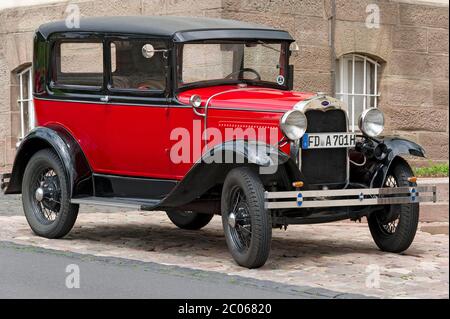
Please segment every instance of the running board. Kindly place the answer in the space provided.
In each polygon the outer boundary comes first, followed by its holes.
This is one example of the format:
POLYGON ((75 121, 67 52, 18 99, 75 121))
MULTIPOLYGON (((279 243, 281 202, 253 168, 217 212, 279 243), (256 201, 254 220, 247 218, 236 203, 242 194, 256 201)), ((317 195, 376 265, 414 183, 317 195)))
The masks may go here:
POLYGON ((146 200, 138 199, 116 198, 94 197, 85 197, 81 198, 75 198, 71 199, 71 204, 80 204, 102 206, 107 206, 120 208, 124 208, 136 210, 150 210, 155 207, 160 203, 160 200, 146 200))

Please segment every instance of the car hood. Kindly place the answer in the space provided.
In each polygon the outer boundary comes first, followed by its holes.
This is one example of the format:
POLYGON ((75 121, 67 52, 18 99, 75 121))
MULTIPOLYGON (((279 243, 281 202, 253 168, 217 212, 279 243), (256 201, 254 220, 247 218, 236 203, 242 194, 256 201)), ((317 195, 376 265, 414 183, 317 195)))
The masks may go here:
POLYGON ((291 110, 297 103, 313 96, 313 93, 306 93, 280 90, 268 88, 254 87, 247 87, 241 88, 236 85, 230 85, 226 86, 218 86, 199 88, 189 90, 179 93, 178 100, 184 104, 189 104, 189 100, 192 95, 199 95, 202 100, 202 106, 204 106, 207 100, 212 97, 209 106, 210 107, 243 108, 256 111, 261 110, 267 111, 282 112, 291 110))

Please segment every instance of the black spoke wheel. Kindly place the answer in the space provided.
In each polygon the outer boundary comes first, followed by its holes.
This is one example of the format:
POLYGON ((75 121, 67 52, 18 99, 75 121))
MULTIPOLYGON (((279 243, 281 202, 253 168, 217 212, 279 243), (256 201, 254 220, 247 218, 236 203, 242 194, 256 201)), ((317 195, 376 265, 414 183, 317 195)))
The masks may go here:
POLYGON ((246 198, 242 190, 239 186, 235 186, 232 190, 231 196, 232 208, 228 215, 228 225, 231 237, 233 241, 235 247, 241 252, 246 252, 250 248, 251 240, 252 228, 249 207, 246 201, 246 198))
POLYGON ((33 208, 36 218, 45 224, 50 224, 55 221, 59 212, 61 207, 60 203, 61 199, 61 190, 59 178, 56 173, 52 168, 46 168, 41 166, 39 171, 37 171, 33 174, 34 182, 35 195, 32 201, 33 208))
MULTIPOLYGON (((382 210, 372 213, 368 218, 369 229, 376 244, 381 250, 389 252, 399 253, 404 251, 409 248, 414 239, 417 229, 419 218, 419 204, 413 203, 411 204, 404 204, 386 205, 382 210)), ((385 181, 384 187, 406 187, 411 186, 407 179, 413 175, 412 169, 406 163, 400 162, 390 169, 385 181)), ((412 186, 416 186, 414 183, 412 186)))
MULTIPOLYGON (((400 213, 401 205, 391 205, 382 213, 375 215, 376 219, 380 232, 382 232, 386 235, 391 235, 395 233, 399 224, 400 220, 400 213)), ((399 186, 396 177, 393 175, 388 175, 385 183, 384 187, 394 188, 399 186)))
POLYGON ((172 223, 181 229, 192 230, 198 230, 206 226, 211 220, 215 216, 212 214, 207 214, 199 213, 191 211, 184 211, 173 209, 175 210, 169 210, 166 212, 168 216, 172 223))
POLYGON ((74 205, 70 203, 70 199, 68 183, 65 170, 58 156, 52 150, 46 149, 38 152, 31 158, 26 167, 22 182, 22 199, 24 212, 28 222, 33 231, 38 235, 49 238, 59 238, 65 236, 72 228, 76 220, 78 212, 78 205, 74 205))
POLYGON ((269 257, 272 232, 271 216, 264 206, 264 188, 257 174, 248 168, 236 168, 227 175, 222 192, 222 201, 221 206, 222 222, 228 248, 236 262, 240 265, 249 268, 255 268, 263 266, 269 257))

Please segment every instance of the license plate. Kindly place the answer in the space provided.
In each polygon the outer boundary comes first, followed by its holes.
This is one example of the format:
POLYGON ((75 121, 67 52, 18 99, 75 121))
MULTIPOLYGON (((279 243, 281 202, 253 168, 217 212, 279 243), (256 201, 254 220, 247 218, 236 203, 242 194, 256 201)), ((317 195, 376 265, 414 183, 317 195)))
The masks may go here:
POLYGON ((305 134, 302 139, 302 149, 307 149, 330 148, 341 148, 354 147, 356 144, 356 135, 352 133, 318 133, 316 134, 305 134))

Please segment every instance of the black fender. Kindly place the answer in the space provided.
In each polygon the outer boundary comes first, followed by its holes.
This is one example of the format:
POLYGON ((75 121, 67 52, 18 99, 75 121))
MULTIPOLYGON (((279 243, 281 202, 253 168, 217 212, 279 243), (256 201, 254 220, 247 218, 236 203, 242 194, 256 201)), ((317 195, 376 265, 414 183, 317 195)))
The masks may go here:
POLYGON ((22 180, 25 169, 30 158, 37 152, 43 149, 50 148, 54 150, 64 165, 72 196, 81 194, 92 196, 92 171, 88 162, 80 146, 69 132, 62 127, 56 125, 52 125, 47 127, 38 127, 32 130, 21 142, 16 154, 9 184, 5 191, 5 194, 20 194, 22 189, 22 180))
POLYGON ((414 142, 400 137, 383 137, 382 142, 387 146, 387 155, 385 159, 379 162, 376 168, 371 180, 370 187, 382 187, 385 183, 389 169, 400 162, 409 165, 404 157, 405 156, 410 156, 426 158, 426 154, 424 148, 418 144, 414 142))
POLYGON ((185 205, 199 198, 215 186, 223 184, 226 176, 231 169, 241 166, 249 166, 254 168, 259 174, 265 185, 271 181, 283 179, 288 185, 286 187, 292 183, 292 178, 298 178, 296 180, 300 180, 300 173, 295 163, 288 155, 276 148, 267 144, 255 141, 234 140, 223 143, 216 146, 203 155, 201 159, 197 161, 183 179, 161 202, 157 207, 175 207, 185 205))

